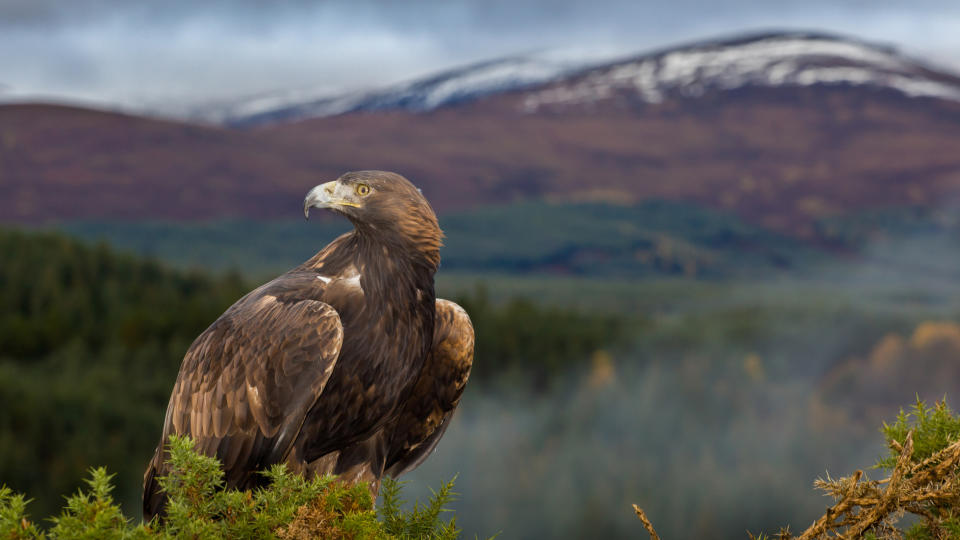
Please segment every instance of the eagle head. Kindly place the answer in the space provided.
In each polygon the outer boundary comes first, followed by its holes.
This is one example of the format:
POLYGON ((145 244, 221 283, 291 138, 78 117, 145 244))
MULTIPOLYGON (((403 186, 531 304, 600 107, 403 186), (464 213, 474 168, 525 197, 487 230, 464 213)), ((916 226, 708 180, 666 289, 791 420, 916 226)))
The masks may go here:
POLYGON ((336 180, 319 185, 310 190, 304 200, 304 215, 308 219, 310 207, 330 209, 350 219, 359 234, 386 242, 391 241, 411 245, 439 264, 439 251, 443 235, 432 208, 419 189, 401 175, 384 171, 357 171, 346 173, 336 180))

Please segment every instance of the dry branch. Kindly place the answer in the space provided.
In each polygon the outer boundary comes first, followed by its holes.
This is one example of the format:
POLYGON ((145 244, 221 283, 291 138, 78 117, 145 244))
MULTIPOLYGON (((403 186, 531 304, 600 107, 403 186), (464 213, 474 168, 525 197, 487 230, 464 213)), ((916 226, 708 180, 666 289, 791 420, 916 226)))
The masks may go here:
POLYGON ((891 442, 891 447, 900 454, 889 477, 878 481, 863 481, 863 472, 859 470, 849 477, 834 480, 829 478, 817 481, 815 485, 835 498, 837 502, 799 536, 781 533, 778 537, 787 540, 810 540, 832 538, 852 539, 861 537, 869 530, 879 538, 900 539, 903 533, 894 526, 904 513, 910 513, 922 518, 932 531, 942 531, 941 522, 952 514, 950 510, 960 498, 960 482, 956 471, 960 462, 960 440, 920 462, 914 460, 913 431, 909 431, 902 445, 891 442))
MULTIPOLYGON (((915 415, 918 419, 917 430, 907 428, 907 416, 902 413, 896 426, 902 443, 889 434, 893 428, 884 427, 894 459, 889 477, 879 480, 869 480, 860 469, 848 477, 834 479, 829 476, 814 483, 815 487, 833 497, 835 502, 803 532, 795 537, 786 526, 772 536, 779 540, 814 540, 863 538, 868 535, 879 540, 903 540, 905 535, 938 538, 956 538, 960 513, 960 439, 942 447, 944 435, 955 437, 960 430, 960 416, 954 416, 944 402, 937 403, 936 409, 925 409, 923 402, 918 402, 915 415), (920 519, 908 533, 899 524, 907 513, 920 519), (930 449, 931 444, 942 448, 926 458, 922 458, 930 449), (915 451, 915 434, 921 449, 915 451)), ((653 539, 660 539, 642 510, 635 504, 634 510, 653 539)), ((771 537, 764 535, 757 536, 747 533, 752 540, 771 537)))
POLYGON ((659 536, 654 529, 652 524, 645 514, 643 510, 637 505, 633 503, 633 508, 636 514, 649 534, 652 540, 660 540, 659 536))

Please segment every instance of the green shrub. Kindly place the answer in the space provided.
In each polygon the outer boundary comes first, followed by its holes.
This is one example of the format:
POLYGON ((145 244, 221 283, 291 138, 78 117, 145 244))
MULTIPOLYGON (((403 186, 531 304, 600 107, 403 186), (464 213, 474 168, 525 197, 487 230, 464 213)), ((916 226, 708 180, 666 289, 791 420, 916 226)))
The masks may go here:
POLYGON ((890 454, 880 459, 876 465, 877 468, 892 469, 895 465, 900 454, 895 448, 904 445, 908 434, 912 431, 914 459, 925 460, 960 439, 960 417, 953 412, 944 399, 929 408, 922 399, 913 404, 908 412, 901 409, 895 422, 891 424, 884 423, 881 429, 890 448, 890 454))
MULTIPOLYGON (((894 424, 884 424, 882 428, 890 453, 879 460, 875 467, 889 471, 890 475, 882 480, 871 480, 860 469, 848 477, 836 479, 829 477, 817 480, 815 486, 832 497, 836 503, 799 536, 795 536, 785 527, 775 536, 779 540, 804 539, 861 538, 868 540, 910 540, 943 539, 960 540, 960 418, 948 406, 945 399, 930 407, 918 399, 909 412, 901 410, 894 424)), ((768 535, 751 536, 753 539, 769 539, 768 535)))
POLYGON ((188 438, 172 437, 170 441, 171 474, 160 479, 161 488, 168 496, 166 519, 140 523, 125 517, 112 495, 111 476, 102 468, 93 469, 87 482, 88 487, 69 497, 60 515, 51 519, 52 527, 46 532, 30 520, 26 512, 27 500, 7 488, 0 486, 0 539, 161 539, 172 538, 233 539, 277 538, 405 539, 415 538, 454 539, 460 536, 453 519, 441 519, 453 497, 453 480, 445 485, 423 506, 416 502, 410 511, 403 510, 399 483, 386 479, 383 486, 384 502, 378 514, 370 490, 363 484, 345 484, 332 475, 309 480, 286 470, 285 465, 276 465, 263 473, 269 480, 267 487, 248 491, 224 489, 223 472, 217 459, 194 452, 193 442, 188 438))

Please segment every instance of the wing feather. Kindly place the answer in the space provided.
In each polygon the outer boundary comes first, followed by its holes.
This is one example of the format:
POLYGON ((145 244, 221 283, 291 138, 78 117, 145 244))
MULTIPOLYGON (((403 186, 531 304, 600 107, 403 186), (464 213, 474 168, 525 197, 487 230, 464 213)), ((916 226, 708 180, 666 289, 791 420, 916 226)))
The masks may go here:
POLYGON ((474 331, 469 316, 458 304, 439 298, 436 303, 436 314, 433 343, 424 367, 413 392, 404 405, 401 415, 393 426, 385 470, 388 475, 396 477, 415 468, 427 458, 446 430, 463 393, 472 365, 474 353, 474 331))
POLYGON ((163 499, 156 489, 155 476, 167 474, 165 444, 171 434, 191 435, 200 451, 221 460, 229 487, 248 487, 257 481, 251 472, 283 460, 303 423, 306 413, 322 392, 332 372, 343 341, 343 328, 338 314, 330 305, 315 299, 290 299, 288 293, 281 301, 270 291, 283 286, 282 277, 242 298, 197 338, 186 354, 171 396, 161 442, 145 475, 144 516, 152 516, 162 509, 163 499))

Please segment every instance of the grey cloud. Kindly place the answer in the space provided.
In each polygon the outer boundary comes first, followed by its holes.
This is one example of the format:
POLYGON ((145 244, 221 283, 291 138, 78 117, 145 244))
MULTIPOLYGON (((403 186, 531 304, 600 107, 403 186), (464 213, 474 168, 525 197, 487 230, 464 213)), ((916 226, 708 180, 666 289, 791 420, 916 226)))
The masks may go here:
POLYGON ((464 63, 519 52, 557 48, 593 49, 621 54, 758 28, 811 28, 851 34, 894 43, 947 59, 960 56, 960 38, 954 30, 960 19, 960 4, 941 0, 921 0, 906 7, 894 0, 775 2, 752 0, 707 3, 691 0, 665 2, 557 0, 511 1, 504 0, 320 1, 215 0, 201 3, 190 0, 71 0, 0 0, 0 50, 15 50, 17 55, 0 55, 0 72, 18 94, 38 93, 107 102, 134 103, 138 101, 198 102, 277 89, 316 87, 333 91, 389 83, 464 63))
MULTIPOLYGON (((262 0, 209 0, 201 3, 191 0, 71 0, 6 0, 0 3, 0 25, 70 25, 109 18, 174 25, 199 17, 214 16, 220 20, 247 26, 268 25, 294 18, 329 15, 374 21, 380 26, 426 30, 432 33, 457 32, 464 27, 500 34, 553 26, 570 27, 598 24, 643 32, 650 28, 651 23, 671 25, 716 17, 735 18, 753 13, 785 14, 829 10, 863 12, 901 8, 904 3, 894 0, 872 0, 771 2, 764 0, 743 0, 707 3, 693 0, 666 2, 615 0, 588 2, 581 0, 538 0, 523 2, 504 0, 411 0, 403 2, 384 0, 325 1, 311 0, 266 1, 262 0)), ((947 0, 919 0, 911 4, 910 10, 919 13, 958 12, 958 4, 947 0)))

